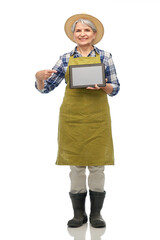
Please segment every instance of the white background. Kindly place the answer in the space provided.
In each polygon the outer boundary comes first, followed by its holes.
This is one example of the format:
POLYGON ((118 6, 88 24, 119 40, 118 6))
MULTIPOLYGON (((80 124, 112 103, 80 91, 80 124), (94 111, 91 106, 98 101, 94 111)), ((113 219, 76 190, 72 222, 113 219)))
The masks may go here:
MULTIPOLYGON (((160 18, 159 11, 160 5, 159 1, 116 1, 112 0, 90 1, 83 0, 77 1, 30 0, 26 1, 14 0, 8 0, 1 2, 0 10, 1 36, 0 41, 1 75, 0 108, 0 203, 0 239, 4 240, 15 239, 19 240, 52 239, 74 239, 74 235, 78 234, 80 239, 90 239, 94 240, 103 239, 113 240, 120 239, 149 239, 160 240, 159 227, 160 217, 159 174, 160 162, 159 146, 160 138, 159 91, 160 87, 159 66, 160 44, 159 27, 160 18), (105 33, 103 40, 96 46, 112 53, 113 58, 121 86, 119 94, 113 98, 109 97, 115 152, 115 166, 106 167, 106 187, 107 195, 103 211, 103 215, 107 223, 106 231, 101 230, 93 231, 90 227, 68 232, 66 225, 68 219, 72 217, 72 208, 68 194, 70 185, 68 176, 69 168, 65 166, 55 166, 57 151, 57 132, 59 109, 62 101, 65 88, 64 82, 52 92, 46 95, 40 94, 34 87, 35 75, 36 71, 51 68, 61 55, 72 50, 76 46, 64 35, 64 23, 69 16, 83 12, 96 16, 104 23, 105 33), (85 231, 86 238, 82 236, 85 231)), ((87 199, 87 213, 89 213, 89 203, 87 199)))

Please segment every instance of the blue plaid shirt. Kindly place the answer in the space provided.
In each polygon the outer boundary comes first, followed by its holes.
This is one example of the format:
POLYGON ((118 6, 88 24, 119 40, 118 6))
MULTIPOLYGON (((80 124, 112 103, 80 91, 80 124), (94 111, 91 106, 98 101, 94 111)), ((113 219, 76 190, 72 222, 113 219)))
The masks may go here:
MULTIPOLYGON (((74 55, 74 58, 81 57, 82 57, 80 53, 77 51, 77 47, 75 47, 75 49, 70 52, 60 56, 60 58, 52 69, 57 71, 57 73, 53 73, 51 77, 44 81, 44 89, 40 90, 38 90, 42 93, 48 93, 51 91, 60 84, 65 77, 65 73, 66 73, 70 56, 74 55)), ((107 83, 109 83, 112 85, 113 89, 112 93, 108 95, 112 96, 116 95, 118 92, 120 88, 120 85, 117 76, 115 67, 112 59, 112 55, 109 53, 105 51, 101 50, 94 46, 94 49, 89 53, 88 57, 96 57, 96 52, 100 55, 101 63, 104 63, 105 65, 105 78, 109 79, 108 80, 107 83)), ((35 83, 35 87, 37 88, 37 83, 35 83)))

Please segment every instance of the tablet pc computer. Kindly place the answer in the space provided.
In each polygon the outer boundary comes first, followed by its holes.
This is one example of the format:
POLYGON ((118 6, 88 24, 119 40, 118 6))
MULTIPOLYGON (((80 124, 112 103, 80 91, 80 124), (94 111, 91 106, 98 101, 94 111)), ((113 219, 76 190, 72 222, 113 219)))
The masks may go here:
POLYGON ((75 65, 70 65, 69 68, 69 74, 70 84, 70 88, 80 88, 95 87, 95 83, 96 84, 100 87, 106 86, 105 75, 105 67, 103 63, 99 63, 97 64, 93 64, 75 65))

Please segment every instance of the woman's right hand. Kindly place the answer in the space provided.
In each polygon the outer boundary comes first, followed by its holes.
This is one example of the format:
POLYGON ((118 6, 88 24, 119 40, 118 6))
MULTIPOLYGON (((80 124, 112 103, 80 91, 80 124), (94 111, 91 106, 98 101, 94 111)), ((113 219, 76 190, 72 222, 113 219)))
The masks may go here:
POLYGON ((43 71, 38 71, 35 76, 37 81, 43 81, 48 79, 53 73, 57 73, 57 71, 55 70, 41 70, 43 71))

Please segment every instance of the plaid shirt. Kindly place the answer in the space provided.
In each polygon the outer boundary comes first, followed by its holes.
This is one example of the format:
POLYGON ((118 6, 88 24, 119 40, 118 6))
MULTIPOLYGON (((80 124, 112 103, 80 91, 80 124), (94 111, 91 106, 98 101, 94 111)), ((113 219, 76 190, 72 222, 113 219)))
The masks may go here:
MULTIPOLYGON (((66 73, 70 56, 74 55, 74 58, 81 57, 82 57, 80 53, 77 51, 77 47, 75 47, 75 49, 70 52, 60 56, 60 58, 52 69, 57 71, 57 73, 53 73, 51 77, 44 81, 44 89, 40 90, 39 91, 42 93, 48 93, 51 91, 60 84, 65 77, 65 73, 66 73)), ((115 67, 112 59, 112 55, 109 53, 99 49, 98 48, 94 46, 94 49, 89 53, 88 57, 96 57, 96 52, 100 55, 101 63, 104 63, 105 65, 105 78, 109 79, 108 80, 107 83, 109 83, 112 85, 113 89, 112 93, 108 95, 112 96, 116 95, 118 92, 120 88, 120 85, 117 76, 115 67)), ((35 87, 38 89, 37 87, 37 83, 35 83, 35 87)))

